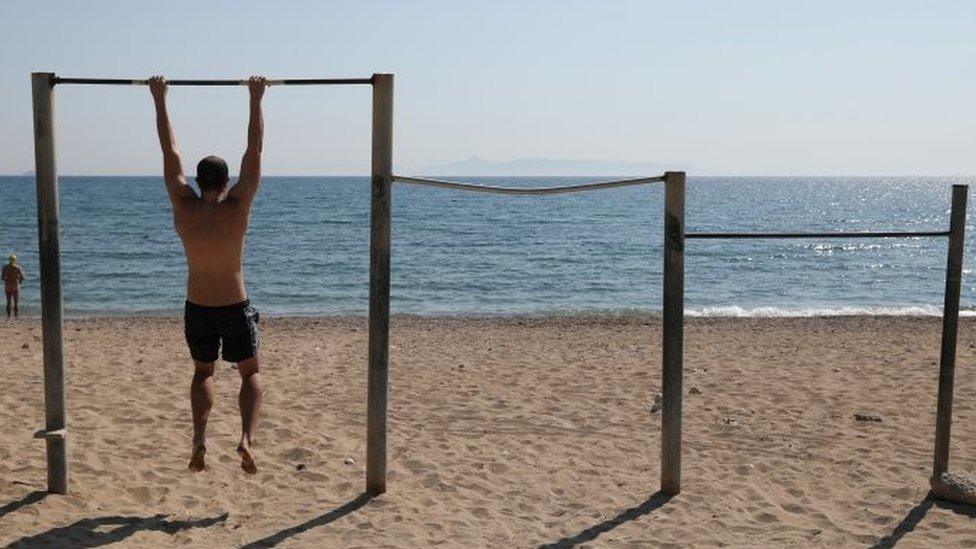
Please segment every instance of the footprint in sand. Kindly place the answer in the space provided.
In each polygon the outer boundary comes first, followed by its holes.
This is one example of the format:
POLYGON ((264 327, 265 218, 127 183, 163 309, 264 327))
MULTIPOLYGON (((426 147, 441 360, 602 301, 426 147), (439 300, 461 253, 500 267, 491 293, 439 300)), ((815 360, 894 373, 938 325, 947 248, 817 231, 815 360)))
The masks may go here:
POLYGON ((308 449, 298 447, 300 448, 292 448, 285 451, 280 454, 281 458, 287 461, 300 462, 304 462, 315 456, 315 453, 308 449))
POLYGON ((489 471, 493 474, 501 474, 505 473, 509 471, 510 467, 503 463, 493 462, 489 464, 489 471))
POLYGON ((285 439, 294 438, 294 432, 292 429, 285 427, 274 427, 274 436, 280 439, 285 439))
POLYGON ((134 488, 130 488, 126 489, 130 496, 138 502, 144 504, 149 502, 151 495, 151 491, 149 487, 138 487, 134 488))
POLYGON ((801 515, 806 513, 806 508, 800 505, 794 504, 784 504, 780 507, 784 510, 791 513, 801 515))
POLYGON ((426 467, 423 462, 416 460, 408 460, 404 462, 404 466, 412 473, 418 473, 424 471, 426 467))

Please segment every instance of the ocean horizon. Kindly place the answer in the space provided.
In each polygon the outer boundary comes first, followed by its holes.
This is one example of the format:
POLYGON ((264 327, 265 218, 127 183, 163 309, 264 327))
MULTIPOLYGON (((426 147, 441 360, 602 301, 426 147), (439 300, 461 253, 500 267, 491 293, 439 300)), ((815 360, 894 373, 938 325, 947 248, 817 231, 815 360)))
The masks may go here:
MULTIPOLYGON (((394 184, 391 307, 392 314, 466 316, 602 314, 619 315, 659 313, 661 300, 663 186, 655 185, 540 197, 496 196, 394 184)), ((686 308, 689 316, 773 317, 855 315, 940 315, 942 306, 946 256, 945 238, 883 238, 733 241, 689 241, 686 246, 686 308)), ((368 297, 369 178, 352 176, 267 176, 255 203, 247 240, 245 276, 251 301, 265 314, 295 316, 365 316, 368 297)), ((66 316, 179 316, 185 294, 185 265, 160 176, 61 176, 62 275, 66 316)), ((947 229, 951 184, 969 182, 967 177, 816 177, 688 177, 686 205, 687 231, 939 231, 947 229)), ((20 295, 22 315, 39 314, 36 208, 32 176, 0 176, 0 254, 17 253, 28 277, 20 295)), ((457 177, 465 182, 532 187, 581 183, 608 177, 490 177, 457 177)), ((976 288, 968 276, 976 250, 969 237, 965 248, 962 314, 976 315, 976 288)))

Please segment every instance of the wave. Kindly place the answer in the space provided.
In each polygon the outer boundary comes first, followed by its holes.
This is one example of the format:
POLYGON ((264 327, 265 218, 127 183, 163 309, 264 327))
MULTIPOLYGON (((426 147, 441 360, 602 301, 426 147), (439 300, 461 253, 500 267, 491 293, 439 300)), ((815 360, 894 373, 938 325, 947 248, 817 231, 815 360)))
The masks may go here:
MULTIPOLYGON (((907 317, 942 317, 942 307, 935 305, 907 305, 903 306, 837 306, 782 307, 774 306, 746 307, 738 306, 714 306, 685 309, 685 316, 701 318, 800 318, 854 316, 907 317)), ((557 317, 589 316, 606 317, 652 316, 661 317, 660 308, 587 306, 581 307, 548 307, 543 305, 515 308, 472 305, 440 308, 427 306, 421 301, 410 306, 398 306, 391 312, 395 315, 441 317, 557 317)), ((323 307, 316 304, 281 303, 270 300, 257 303, 263 314, 286 317, 351 317, 365 316, 365 300, 360 305, 323 307)), ((178 317, 182 315, 182 307, 164 306, 103 307, 84 305, 79 307, 65 306, 64 314, 66 318, 107 317, 178 317)), ((40 316, 40 307, 34 306, 21 306, 20 312, 22 317, 35 318, 40 316)), ((976 307, 967 307, 959 311, 961 317, 976 317, 976 307)))
MULTIPOLYGON (((899 306, 827 307, 805 307, 801 308, 763 307, 747 308, 736 306, 705 307, 700 309, 687 309, 685 315, 691 317, 733 317, 756 318, 808 317, 851 316, 929 316, 938 317, 942 316, 943 307, 934 305, 915 305, 911 306, 899 306)), ((976 309, 960 310, 960 316, 976 317, 976 309)))

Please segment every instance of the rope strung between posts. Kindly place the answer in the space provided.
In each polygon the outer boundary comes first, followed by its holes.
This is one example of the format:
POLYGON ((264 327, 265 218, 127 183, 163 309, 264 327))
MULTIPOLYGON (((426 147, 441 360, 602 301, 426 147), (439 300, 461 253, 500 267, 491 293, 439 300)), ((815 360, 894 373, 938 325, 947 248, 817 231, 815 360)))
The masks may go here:
POLYGON ((535 188, 504 187, 464 183, 449 181, 393 175, 393 180, 398 182, 426 186, 487 193, 519 195, 537 195, 567 193, 609 188, 641 185, 665 181, 663 176, 641 178, 589 183, 577 185, 535 188))

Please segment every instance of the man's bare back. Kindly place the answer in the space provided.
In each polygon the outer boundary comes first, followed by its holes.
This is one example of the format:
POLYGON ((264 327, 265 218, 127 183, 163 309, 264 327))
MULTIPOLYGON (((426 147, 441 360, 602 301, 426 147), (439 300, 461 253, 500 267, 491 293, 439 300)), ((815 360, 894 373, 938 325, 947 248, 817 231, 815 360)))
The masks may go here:
POLYGON ((214 397, 213 377, 217 358, 236 363, 242 382, 239 399, 243 431, 237 449, 243 470, 251 474, 256 472, 252 446, 252 436, 262 395, 257 352, 259 347, 258 314, 248 299, 243 277, 243 260, 244 242, 252 203, 260 184, 263 141, 263 119, 261 102, 267 84, 263 77, 252 77, 249 82, 250 101, 247 148, 243 156, 238 183, 228 190, 228 169, 225 160, 215 156, 206 157, 198 163, 196 181, 200 191, 199 197, 187 183, 167 112, 165 79, 153 76, 149 82, 156 110, 156 125, 164 162, 164 179, 173 210, 174 226, 183 243, 188 269, 184 324, 186 340, 194 363, 194 374, 191 386, 191 404, 194 428, 193 443, 189 468, 194 471, 205 470, 206 428, 214 397))
POLYGON ((207 203, 195 196, 182 198, 180 207, 174 209, 174 222, 176 230, 183 243, 188 267, 187 300, 205 306, 224 306, 242 302, 247 299, 243 276, 243 250, 249 215, 249 209, 236 199, 228 198, 215 204, 207 203))

